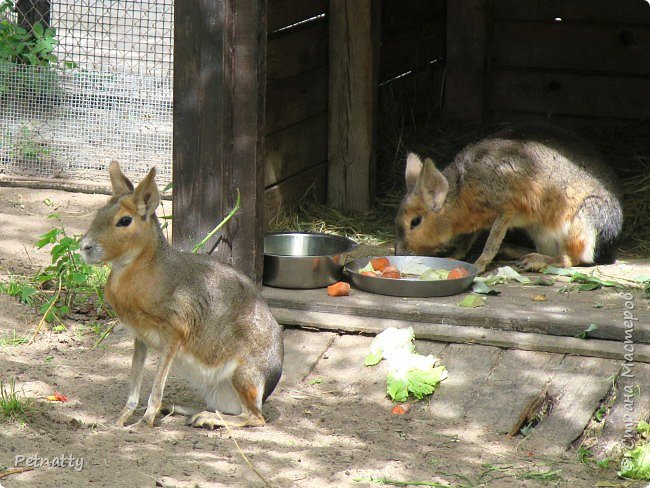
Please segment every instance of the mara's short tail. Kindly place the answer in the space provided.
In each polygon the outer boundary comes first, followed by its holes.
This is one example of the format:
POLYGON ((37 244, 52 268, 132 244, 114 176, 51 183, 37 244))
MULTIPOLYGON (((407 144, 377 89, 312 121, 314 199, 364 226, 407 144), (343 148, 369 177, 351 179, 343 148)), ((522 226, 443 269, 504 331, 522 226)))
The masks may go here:
POLYGON ((617 250, 619 246, 621 238, 623 222, 623 213, 619 200, 614 198, 592 197, 585 200, 582 207, 587 211, 588 217, 596 230, 596 237, 594 251, 594 262, 597 264, 610 264, 615 262, 617 250))

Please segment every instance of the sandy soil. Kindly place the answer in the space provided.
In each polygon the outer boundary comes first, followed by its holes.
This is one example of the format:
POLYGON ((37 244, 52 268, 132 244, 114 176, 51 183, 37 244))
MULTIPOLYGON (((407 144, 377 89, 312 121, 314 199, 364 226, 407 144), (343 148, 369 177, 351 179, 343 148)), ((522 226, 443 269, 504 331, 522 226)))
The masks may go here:
MULTIPOLYGON (((14 469, 16 456, 80 463, 83 458, 83 468, 43 466, 0 479, 0 487, 78 486, 199 487, 243 486, 304 487, 377 486, 371 479, 430 482, 429 486, 480 487, 526 487, 549 486, 583 487, 608 486, 644 486, 617 481, 614 469, 605 470, 580 463, 573 452, 562 458, 545 458, 517 450, 518 440, 492 435, 469 422, 457 424, 439 420, 425 402, 415 404, 409 415, 391 416, 391 404, 385 397, 381 367, 370 370, 362 365, 371 338, 295 330, 286 331, 286 363, 282 382, 264 407, 269 421, 263 428, 209 431, 186 427, 181 417, 166 417, 153 429, 118 428, 111 424, 125 402, 132 342, 125 330, 118 330, 93 350, 97 335, 86 318, 68 322, 64 332, 44 331, 32 345, 11 345, 8 338, 30 336, 39 318, 35 312, 4 295, 0 300, 0 380, 15 379, 18 391, 32 402, 25 422, 5 421, 0 425, 0 468, 14 469), (67 403, 50 403, 44 398, 57 390, 70 397, 67 403), (531 473, 556 472, 548 481, 535 480, 531 473)), ((48 253, 34 250, 32 243, 54 224, 45 217, 52 211, 58 212, 70 234, 81 233, 106 197, 53 191, 0 188, 0 275, 28 272, 47 262, 48 253)), ((165 395, 179 402, 200 405, 181 379, 171 377, 165 395)), ((142 399, 151 383, 152 361, 148 360, 142 399)), ((436 351, 440 344, 418 342, 418 352, 436 351)))

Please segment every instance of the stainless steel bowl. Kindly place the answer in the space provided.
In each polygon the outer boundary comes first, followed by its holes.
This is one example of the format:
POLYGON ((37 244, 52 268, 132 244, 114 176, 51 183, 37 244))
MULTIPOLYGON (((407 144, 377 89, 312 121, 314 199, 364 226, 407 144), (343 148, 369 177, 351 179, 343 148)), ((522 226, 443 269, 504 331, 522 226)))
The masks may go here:
POLYGON ((341 279, 343 265, 347 258, 347 254, 358 246, 355 242, 345 237, 326 234, 291 232, 267 234, 264 239, 264 264, 263 283, 269 286, 296 289, 304 289, 325 287, 341 279))
POLYGON ((396 266, 400 269, 409 262, 417 262, 434 269, 441 269, 450 270, 456 267, 462 267, 468 270, 469 276, 464 278, 440 280, 422 280, 418 278, 406 278, 396 279, 366 276, 359 273, 359 269, 365 267, 372 258, 368 257, 356 259, 346 265, 345 269, 355 287, 362 290, 378 294, 405 297, 423 297, 446 296, 462 293, 471 285, 477 273, 477 268, 472 264, 451 259, 443 258, 416 256, 387 256, 391 264, 396 266))

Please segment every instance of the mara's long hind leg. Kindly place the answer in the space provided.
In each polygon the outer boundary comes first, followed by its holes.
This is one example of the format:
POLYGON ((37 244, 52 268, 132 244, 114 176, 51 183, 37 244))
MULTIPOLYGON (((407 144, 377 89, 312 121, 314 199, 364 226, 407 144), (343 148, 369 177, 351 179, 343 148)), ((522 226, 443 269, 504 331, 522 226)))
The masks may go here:
POLYGON ((205 411, 197 413, 188 417, 186 424, 199 428, 199 427, 213 429, 219 427, 237 427, 260 426, 265 425, 265 420, 262 413, 262 401, 264 384, 263 380, 255 381, 252 377, 257 376, 246 372, 239 368, 233 373, 232 382, 232 386, 238 397, 241 408, 241 414, 237 415, 229 415, 211 411, 205 411))
POLYGON ((214 429, 220 427, 244 427, 263 426, 265 422, 264 418, 248 412, 242 412, 242 414, 236 416, 224 414, 218 412, 204 411, 195 414, 187 418, 186 425, 198 428, 203 428, 214 429))
POLYGON ((596 233, 595 229, 577 216, 572 223, 566 237, 560 244, 560 253, 556 256, 549 256, 537 253, 531 253, 521 258, 520 262, 524 269, 528 271, 538 272, 550 265, 560 267, 570 267, 580 265, 588 265, 593 263, 596 233))
POLYGON ((550 266, 563 267, 565 268, 573 266, 571 258, 565 254, 561 254, 557 256, 549 256, 538 253, 529 253, 519 259, 519 264, 525 271, 538 272, 550 265, 550 266))
POLYGON ((201 411, 195 408, 190 407, 183 405, 175 404, 171 402, 164 402, 161 407, 160 412, 164 415, 174 415, 191 416, 201 411))
POLYGON ((506 242, 503 242, 499 250, 498 255, 499 257, 512 260, 520 260, 524 256, 531 253, 532 249, 528 247, 525 247, 510 243, 506 242))

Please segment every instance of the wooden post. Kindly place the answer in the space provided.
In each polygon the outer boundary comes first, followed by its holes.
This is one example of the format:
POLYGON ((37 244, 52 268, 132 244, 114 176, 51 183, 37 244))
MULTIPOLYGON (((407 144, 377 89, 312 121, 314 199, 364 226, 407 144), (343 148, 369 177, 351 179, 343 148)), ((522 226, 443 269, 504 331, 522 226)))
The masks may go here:
POLYGON ((455 0, 447 2, 447 50, 445 70, 444 93, 444 113, 451 118, 480 121, 484 111, 485 85, 487 64, 486 47, 486 0, 455 0))
POLYGON ((331 0, 329 4, 329 71, 329 122, 328 149, 329 157, 328 180, 328 204, 333 207, 357 211, 368 211, 374 195, 376 127, 380 22, 380 0, 331 0))
POLYGON ((238 188, 241 195, 241 208, 217 238, 208 243, 208 251, 216 247, 217 254, 243 271, 256 282, 261 283, 263 259, 264 205, 263 137, 265 82, 266 34, 266 0, 201 0, 194 2, 176 0, 175 5, 173 195, 173 244, 186 251, 209 233, 235 205, 238 188))

